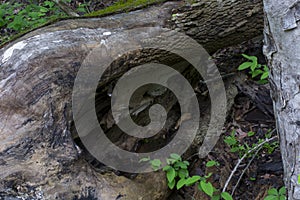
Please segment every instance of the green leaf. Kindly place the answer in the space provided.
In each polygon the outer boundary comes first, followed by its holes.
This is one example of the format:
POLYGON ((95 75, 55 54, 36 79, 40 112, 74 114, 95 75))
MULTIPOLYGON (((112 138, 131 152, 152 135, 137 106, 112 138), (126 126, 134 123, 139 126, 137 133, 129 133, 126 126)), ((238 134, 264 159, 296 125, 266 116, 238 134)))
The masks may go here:
POLYGON ((269 72, 264 72, 261 76, 261 78, 259 79, 263 80, 267 78, 268 78, 269 74, 269 72))
POLYGON ((181 178, 187 178, 189 175, 189 171, 186 169, 180 169, 178 172, 178 176, 181 178))
POLYGON ((241 151, 245 150, 245 146, 241 145, 238 147, 240 151, 241 151))
POLYGON ((139 163, 144 162, 146 162, 150 160, 150 157, 145 157, 147 158, 143 158, 139 160, 139 163))
POLYGON ((203 190, 200 183, 199 182, 198 187, 199 191, 203 192, 203 190))
POLYGON ((230 134, 231 137, 234 138, 235 138, 236 131, 237 130, 233 129, 230 134))
POLYGON ((38 23, 42 24, 48 21, 44 18, 42 18, 38 20, 38 23))
POLYGON ((255 56, 249 56, 245 54, 242 54, 243 57, 247 59, 252 61, 253 62, 257 62, 257 57, 255 56))
POLYGON ((233 200, 232 196, 228 193, 227 192, 223 192, 222 191, 221 196, 224 200, 233 200))
POLYGON ((166 174, 168 182, 171 182, 175 179, 176 173, 174 169, 175 168, 170 168, 167 172, 167 174, 166 174))
POLYGON ((187 169, 187 165, 185 163, 181 162, 178 162, 173 166, 176 167, 183 169, 187 169))
POLYGON ((180 179, 177 183, 176 187, 177 189, 177 190, 181 188, 185 185, 186 179, 180 179))
POLYGON ((249 150, 251 149, 247 143, 245 143, 244 145, 248 151, 249 150))
POLYGON ((189 166, 189 162, 187 161, 183 161, 183 163, 187 165, 188 166, 189 166))
POLYGON ((298 184, 300 184, 300 173, 298 176, 298 184))
POLYGON ((164 167, 163 170, 163 171, 167 171, 171 169, 172 167, 168 165, 164 167))
POLYGON ((43 13, 45 13, 49 11, 50 10, 46 8, 41 6, 39 11, 43 13))
POLYGON ((286 193, 286 188, 284 186, 280 188, 279 191, 279 195, 285 195, 286 193))
POLYGON ((253 62, 250 68, 253 73, 257 67, 257 62, 253 62))
POLYGON ((6 12, 5 10, 1 8, 0 11, 0 19, 1 19, 4 20, 2 19, 6 12))
POLYGON ((234 137, 228 136, 224 139, 224 141, 225 143, 231 146, 231 145, 235 145, 237 142, 237 141, 234 137))
POLYGON ((158 159, 153 159, 155 160, 151 160, 150 162, 152 166, 159 167, 161 166, 161 161, 158 159))
POLYGON ((53 7, 55 3, 51 1, 46 1, 45 0, 44 5, 49 7, 52 8, 53 7))
POLYGON ((6 25, 6 21, 1 18, 0 19, 0 27, 2 27, 6 25))
POLYGON ((87 12, 85 8, 83 7, 78 7, 76 10, 79 12, 86 13, 87 12))
POLYGON ((263 199, 265 200, 278 200, 278 196, 268 195, 268 196, 263 199))
POLYGON ((230 152, 234 153, 240 150, 240 148, 238 147, 234 147, 230 149, 230 152))
POLYGON ((166 158, 167 164, 171 165, 175 163, 177 161, 175 159, 169 158, 167 160, 166 158))
POLYGON ((213 196, 214 188, 210 182, 205 183, 207 182, 204 181, 201 181, 200 184, 202 189, 207 195, 211 197, 213 196))
POLYGON ((252 78, 254 78, 263 73, 263 71, 258 69, 256 70, 255 70, 251 72, 252 78))
POLYGON ((208 161, 206 164, 206 167, 218 166, 219 164, 219 163, 213 160, 212 161, 208 161))
POLYGON ((26 22, 23 18, 22 16, 15 16, 14 20, 12 21, 14 22, 9 23, 7 27, 12 29, 16 31, 19 31, 26 27, 26 22))
POLYGON ((278 196, 279 194, 277 190, 278 189, 272 188, 268 190, 268 195, 273 195, 278 196))
POLYGON ((195 183, 200 180, 201 177, 196 175, 191 177, 190 176, 187 180, 186 178, 185 185, 188 186, 189 186, 195 183))
POLYGON ((171 155, 170 153, 170 158, 177 160, 181 160, 181 156, 177 154, 173 153, 171 155))
POLYGON ((282 195, 283 196, 280 196, 279 200, 286 200, 286 197, 282 195))
POLYGON ((211 200, 220 200, 221 196, 219 195, 213 195, 215 196, 211 197, 211 200))
POLYGON ((268 80, 259 80, 258 83, 260 84, 264 84, 268 83, 268 80))
POLYGON ((213 173, 211 171, 209 174, 204 176, 205 179, 207 179, 211 177, 213 173))
POLYGON ((250 131, 246 134, 250 137, 252 136, 256 134, 254 133, 256 132, 250 131))
POLYGON ((239 71, 244 70, 250 67, 250 65, 251 67, 253 63, 251 62, 246 62, 242 63, 241 65, 239 65, 238 69, 239 71))
POLYGON ((41 17, 47 15, 44 13, 38 13, 38 16, 41 17))
POLYGON ((171 190, 172 189, 175 187, 176 181, 174 179, 172 182, 168 182, 168 186, 171 190))
POLYGON ((36 19, 39 18, 39 14, 42 14, 38 12, 31 12, 27 14, 29 15, 28 16, 32 18, 32 19, 36 19))

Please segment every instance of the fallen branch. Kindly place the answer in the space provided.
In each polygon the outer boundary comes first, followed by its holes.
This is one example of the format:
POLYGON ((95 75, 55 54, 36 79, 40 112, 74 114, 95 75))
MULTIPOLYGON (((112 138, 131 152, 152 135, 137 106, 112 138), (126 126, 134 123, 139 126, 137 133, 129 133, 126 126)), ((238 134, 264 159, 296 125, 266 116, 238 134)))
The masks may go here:
POLYGON ((262 148, 262 145, 261 147, 257 149, 255 153, 252 157, 250 161, 249 161, 247 165, 243 170, 240 176, 239 177, 239 178, 231 193, 231 195, 232 197, 234 193, 242 178, 246 171, 249 167, 254 159, 258 153, 262 148))
MULTIPOLYGON (((264 141, 253 148, 251 149, 243 155, 241 159, 239 159, 236 165, 232 171, 229 177, 226 182, 222 191, 223 192, 225 192, 227 187, 229 184, 234 174, 237 170, 239 166, 246 157, 251 153, 255 151, 260 149, 264 144, 269 142, 279 137, 277 136, 275 136, 271 138, 268 138, 264 141)), ((277 130, 275 129, 273 129, 270 133, 272 134, 273 133, 277 130)))

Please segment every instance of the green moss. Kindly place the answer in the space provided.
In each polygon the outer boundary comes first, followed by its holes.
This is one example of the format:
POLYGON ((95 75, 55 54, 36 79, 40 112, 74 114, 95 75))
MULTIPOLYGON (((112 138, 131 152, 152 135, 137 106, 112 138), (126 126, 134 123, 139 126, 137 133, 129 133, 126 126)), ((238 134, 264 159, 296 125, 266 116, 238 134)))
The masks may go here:
POLYGON ((127 12, 141 8, 154 4, 159 3, 166 1, 167 0, 121 0, 108 7, 101 10, 96 11, 86 14, 85 16, 89 17, 93 17, 106 15, 114 13, 127 12))

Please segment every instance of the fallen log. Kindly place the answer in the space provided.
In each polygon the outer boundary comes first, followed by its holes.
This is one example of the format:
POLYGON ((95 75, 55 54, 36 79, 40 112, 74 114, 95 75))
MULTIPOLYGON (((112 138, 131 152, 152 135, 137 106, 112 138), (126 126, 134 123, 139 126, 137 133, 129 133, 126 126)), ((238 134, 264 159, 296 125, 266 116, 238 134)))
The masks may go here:
MULTIPOLYGON (((165 199, 168 194, 164 176, 156 173, 137 176, 133 181, 106 171, 97 172, 97 166, 90 163, 84 157, 86 151, 80 143, 73 125, 72 106, 72 90, 77 73, 84 60, 91 50, 100 44, 115 45, 119 48, 118 41, 129 39, 124 36, 124 31, 141 27, 150 27, 167 28, 182 32, 196 40, 211 54, 221 48, 237 44, 251 39, 262 34, 263 22, 261 1, 250 1, 214 0, 209 2, 197 1, 191 4, 183 1, 168 2, 128 13, 122 13, 99 18, 95 18, 64 20, 31 32, 4 47, 0 52, 0 181, 0 197, 15 197, 39 199, 78 199, 82 198, 97 199, 165 199)), ((151 145, 145 141, 138 139, 130 140, 116 128, 110 114, 110 93, 111 88, 119 77, 130 69, 139 64, 155 61, 174 66, 179 62, 178 70, 184 75, 188 76, 193 87, 198 86, 201 77, 192 71, 188 63, 175 56, 155 51, 137 51, 130 54, 124 55, 114 62, 99 83, 96 99, 96 105, 100 120, 109 138, 123 148, 129 151, 142 152, 159 148, 172 138, 176 132, 175 128, 180 120, 176 98, 169 91, 165 91, 155 85, 141 91, 142 96, 150 90, 159 92, 150 92, 149 99, 151 104, 161 102, 166 104, 167 111, 173 109, 167 126, 155 140, 155 145, 151 145)), ((140 110, 142 104, 132 101, 133 113, 136 113, 138 123, 147 123, 148 116, 145 114, 150 105, 140 110)), ((209 101, 205 94, 200 94, 198 99, 203 100, 203 107, 199 109, 203 114, 203 124, 209 124, 209 101)), ((207 126, 203 126, 196 138, 195 147, 202 142, 207 126)), ((230 90, 228 94, 232 93, 228 98, 228 107, 232 104, 235 93, 230 90)), ((218 70, 228 73, 235 68, 221 68, 218 70)), ((232 88, 231 79, 225 83, 228 88, 232 88)), ((152 33, 148 32, 143 34, 144 38, 150 37, 152 33)))

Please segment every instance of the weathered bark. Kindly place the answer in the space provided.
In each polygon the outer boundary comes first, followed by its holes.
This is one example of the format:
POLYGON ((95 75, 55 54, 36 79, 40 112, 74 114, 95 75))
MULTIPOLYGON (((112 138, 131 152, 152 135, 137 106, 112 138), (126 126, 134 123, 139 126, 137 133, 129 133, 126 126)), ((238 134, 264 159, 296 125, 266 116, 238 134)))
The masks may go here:
POLYGON ((241 42, 249 40, 257 36, 262 34, 263 20, 262 1, 258 0, 226 0, 218 1, 215 0, 211 1, 196 1, 190 6, 179 8, 173 12, 170 28, 183 32, 199 42, 210 53, 222 48, 241 43, 241 42))
MULTIPOLYGON (((198 1, 186 6, 184 2, 168 2, 158 6, 154 6, 138 11, 99 18, 91 19, 65 20, 32 32, 19 39, 0 51, 1 66, 0 79, 0 197, 5 196, 10 197, 15 196, 51 199, 57 198, 64 199, 79 199, 85 197, 103 199, 164 199, 167 195, 164 177, 156 174, 140 175, 133 181, 113 174, 103 175, 95 171, 93 167, 85 162, 82 151, 72 140, 72 130, 71 95, 75 78, 81 64, 88 53, 101 42, 108 46, 118 46, 120 41, 126 40, 123 33, 125 29, 150 26, 171 28, 185 33, 194 38, 210 52, 214 52, 219 48, 239 43, 261 34, 262 23, 261 12, 261 2, 241 1, 226 0, 222 1, 215 0, 207 2, 198 1)), ((109 115, 109 100, 108 93, 115 80, 132 67, 138 64, 154 61, 159 61, 175 67, 179 59, 165 54, 161 54, 155 52, 137 52, 131 55, 125 55, 113 63, 99 84, 99 93, 97 99, 101 104, 96 104, 100 117, 109 115)), ((152 103, 159 102, 168 102, 166 106, 169 110, 176 105, 176 100, 167 92, 157 95, 152 95, 152 103)), ((190 71, 189 65, 183 61, 177 69, 190 78, 192 85, 196 85, 200 77, 190 71)), ((116 140, 122 136, 108 120, 102 122, 107 128, 107 134, 112 140, 116 140)), ((125 141, 115 141, 120 146, 126 149, 138 151, 137 146, 138 140, 131 142, 125 141)), ((205 103, 202 113, 206 114, 203 121, 203 133, 207 129, 209 108, 205 103)), ((178 118, 177 114, 167 123, 170 129, 176 125, 178 118)), ((220 71, 226 73, 233 71, 231 67, 221 66, 220 71)), ((136 41, 141 40, 151 33, 144 35, 136 35, 136 41)), ((230 91, 229 101, 231 105, 235 92, 230 91)), ((204 135, 198 135, 197 144, 202 141, 204 135)), ((164 139, 168 131, 160 136, 160 141, 164 139)), ((207 100, 205 96, 200 95, 200 99, 207 100)), ((152 148, 145 145, 146 151, 152 148)), ((137 102, 136 109, 140 106, 137 102)), ((144 151, 141 146, 139 151, 144 151)), ((145 116, 139 120, 143 121, 145 116)))
MULTIPOLYGON (((214 52, 219 49, 237 44, 251 39, 262 34, 263 26, 263 12, 261 0, 227 0, 217 1, 219 0, 204 1, 196 0, 191 4, 185 1, 172 1, 168 2, 138 11, 127 13, 114 15, 97 19, 66 20, 39 30, 39 33, 51 31, 56 31, 60 30, 84 28, 101 28, 113 30, 117 30, 121 28, 132 28, 152 26, 166 27, 184 33, 197 41, 210 53, 214 52)), ((33 32, 24 37, 29 37, 37 33, 33 32)))
POLYGON ((278 1, 264 0, 264 9, 266 14, 265 25, 265 40, 264 53, 268 60, 268 64, 271 68, 270 79, 270 83, 272 91, 272 97, 273 99, 278 131, 280 135, 280 143, 284 169, 284 179, 286 187, 288 191, 288 199, 300 199, 300 185, 297 180, 297 178, 300 173, 300 102, 299 86, 300 84, 300 70, 299 66, 300 60, 300 31, 298 22, 300 19, 299 15, 300 9, 300 3, 293 0, 278 0, 278 1))

